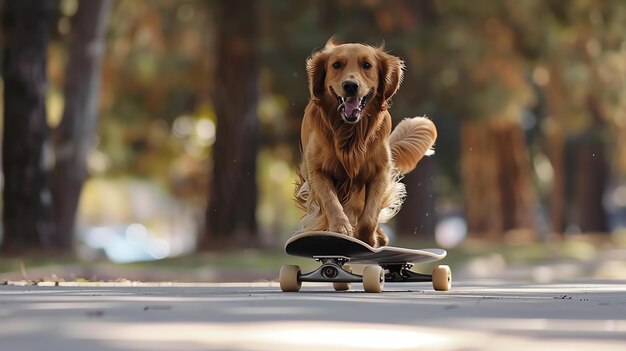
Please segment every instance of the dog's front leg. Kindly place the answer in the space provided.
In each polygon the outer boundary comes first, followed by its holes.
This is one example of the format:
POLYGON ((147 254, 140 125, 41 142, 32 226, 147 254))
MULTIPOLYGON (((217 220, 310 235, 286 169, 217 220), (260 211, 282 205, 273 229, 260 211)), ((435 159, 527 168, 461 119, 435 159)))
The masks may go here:
POLYGON ((390 180, 385 176, 389 174, 388 170, 376 174, 366 185, 366 190, 364 207, 357 224, 357 238, 373 246, 387 245, 387 239, 385 234, 378 234, 378 220, 381 209, 382 198, 390 180))
POLYGON ((353 230, 348 218, 345 214, 337 195, 336 190, 331 179, 326 175, 319 171, 311 171, 309 174, 309 183, 312 193, 317 199, 328 222, 328 231, 340 233, 352 236, 353 230))

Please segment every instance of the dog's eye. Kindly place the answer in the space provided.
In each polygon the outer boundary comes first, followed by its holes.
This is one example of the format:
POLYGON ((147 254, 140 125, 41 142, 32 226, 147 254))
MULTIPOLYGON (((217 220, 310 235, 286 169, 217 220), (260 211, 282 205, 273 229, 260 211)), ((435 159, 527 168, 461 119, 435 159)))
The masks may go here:
POLYGON ((371 68, 373 66, 368 62, 363 62, 362 67, 367 70, 371 68))
POLYGON ((342 67, 342 63, 338 61, 332 64, 333 68, 338 69, 340 69, 342 67))

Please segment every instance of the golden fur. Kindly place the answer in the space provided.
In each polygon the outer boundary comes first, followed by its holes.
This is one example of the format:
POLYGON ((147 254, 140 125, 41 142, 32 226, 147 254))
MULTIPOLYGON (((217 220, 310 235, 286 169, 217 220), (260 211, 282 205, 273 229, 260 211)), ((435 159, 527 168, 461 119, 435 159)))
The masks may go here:
POLYGON ((405 197, 404 185, 399 182, 401 175, 411 171, 424 155, 432 154, 432 148, 437 134, 435 126, 429 119, 422 117, 409 118, 400 122, 392 132, 392 122, 388 109, 391 97, 396 93, 402 81, 404 65, 402 60, 383 51, 383 49, 360 44, 337 44, 331 38, 322 50, 313 54, 307 61, 307 69, 311 98, 305 110, 301 128, 301 146, 303 155, 295 192, 297 202, 306 213, 301 220, 299 231, 318 230, 338 232, 355 237, 373 246, 382 246, 388 244, 388 238, 379 226, 396 214, 405 197))

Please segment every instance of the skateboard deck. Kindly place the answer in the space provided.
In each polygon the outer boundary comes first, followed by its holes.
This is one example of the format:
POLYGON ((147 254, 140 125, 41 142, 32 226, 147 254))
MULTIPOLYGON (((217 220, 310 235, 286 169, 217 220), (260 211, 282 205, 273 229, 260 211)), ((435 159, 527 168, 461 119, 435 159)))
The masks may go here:
POLYGON ((344 257, 353 263, 366 264, 394 264, 417 263, 426 263, 440 260, 446 257, 446 251, 442 249, 426 249, 416 250, 390 246, 386 246, 375 248, 360 240, 346 235, 330 232, 311 231, 297 234, 290 238, 285 245, 285 252, 290 255, 312 258, 344 257))
POLYGON ((434 290, 445 291, 450 290, 451 282, 451 274, 449 266, 441 265, 434 268, 432 274, 422 274, 411 271, 413 265, 441 260, 447 255, 446 251, 441 249, 423 249, 419 250, 388 246, 375 248, 357 239, 342 234, 322 231, 311 231, 297 234, 291 237, 285 244, 286 254, 314 259, 321 263, 320 267, 312 272, 302 273, 299 266, 288 265, 282 266, 279 278, 281 289, 286 292, 296 292, 300 290, 302 282, 332 282, 335 290, 348 290, 351 282, 362 282, 365 292, 382 292, 385 281, 392 282, 432 282, 434 290), (347 263, 367 264, 362 275, 352 273, 351 267, 347 263))

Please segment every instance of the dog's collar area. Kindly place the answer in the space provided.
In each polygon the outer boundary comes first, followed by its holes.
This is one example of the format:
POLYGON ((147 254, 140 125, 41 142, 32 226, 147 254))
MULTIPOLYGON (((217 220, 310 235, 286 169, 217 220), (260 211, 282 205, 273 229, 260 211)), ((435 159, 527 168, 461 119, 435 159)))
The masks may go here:
POLYGON ((361 115, 361 112, 364 108, 366 104, 373 95, 374 93, 373 88, 366 94, 361 98, 356 106, 356 97, 343 97, 336 93, 332 86, 329 86, 329 90, 330 90, 332 94, 337 100, 338 105, 337 110, 341 115, 344 122, 351 124, 357 123, 360 119, 361 115), (346 107, 351 110, 349 115, 347 114, 346 107))

